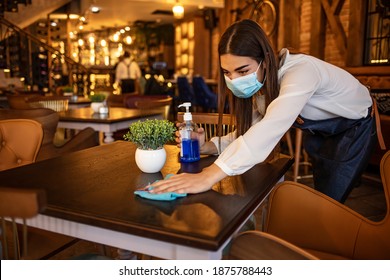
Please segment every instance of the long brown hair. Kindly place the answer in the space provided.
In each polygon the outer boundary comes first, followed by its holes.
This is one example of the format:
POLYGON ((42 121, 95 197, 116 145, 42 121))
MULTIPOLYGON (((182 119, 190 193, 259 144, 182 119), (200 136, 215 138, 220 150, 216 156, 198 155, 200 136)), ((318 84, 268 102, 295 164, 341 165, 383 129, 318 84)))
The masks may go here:
MULTIPOLYGON (((252 20, 246 19, 234 23, 228 27, 221 37, 218 47, 219 61, 222 54, 231 54, 237 56, 243 56, 250 57, 259 63, 261 62, 266 65, 266 80, 264 86, 266 103, 266 107, 279 95, 278 74, 278 66, 277 59, 269 41, 265 33, 262 29, 259 24, 252 20)), ((220 66, 218 95, 219 109, 220 114, 226 111, 226 106, 229 106, 229 112, 235 117, 237 132, 237 137, 245 133, 252 126, 252 117, 253 103, 252 98, 239 98, 235 96, 227 89, 222 69, 220 66)))

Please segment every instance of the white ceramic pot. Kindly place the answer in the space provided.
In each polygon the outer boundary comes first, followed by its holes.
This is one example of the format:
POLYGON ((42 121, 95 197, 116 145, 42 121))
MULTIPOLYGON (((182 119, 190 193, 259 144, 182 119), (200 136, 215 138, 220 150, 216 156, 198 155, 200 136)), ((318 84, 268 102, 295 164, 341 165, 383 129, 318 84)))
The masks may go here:
POLYGON ((99 113, 99 109, 104 106, 104 103, 102 102, 92 102, 91 105, 91 109, 92 109, 94 113, 99 113))
POLYGON ((166 161, 166 152, 164 148, 156 150, 144 150, 137 148, 135 154, 135 160, 137 165, 140 169, 142 171, 146 173, 155 173, 160 171, 164 165, 166 161))

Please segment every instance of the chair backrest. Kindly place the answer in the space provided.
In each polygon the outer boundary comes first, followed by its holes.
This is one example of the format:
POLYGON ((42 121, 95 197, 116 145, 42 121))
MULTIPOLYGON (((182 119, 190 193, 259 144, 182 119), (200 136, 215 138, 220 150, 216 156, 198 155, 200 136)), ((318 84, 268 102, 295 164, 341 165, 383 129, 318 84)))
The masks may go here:
POLYGON ((269 196, 268 206, 267 221, 263 230, 277 236, 300 247, 321 258, 328 259, 390 259, 390 206, 389 202, 390 180, 390 151, 386 152, 381 161, 380 169, 387 208, 384 218, 380 221, 372 221, 348 207, 309 187, 296 182, 285 181, 277 185, 269 196))
POLYGON ((8 104, 11 109, 23 109, 42 108, 46 108, 51 109, 58 112, 68 110, 69 98, 65 96, 44 96, 37 94, 18 94, 14 95, 7 95, 8 104))
POLYGON ((44 135, 42 143, 42 148, 53 144, 54 137, 56 132, 59 119, 58 113, 50 109, 45 108, 41 108, 33 109, 21 109, 20 110, 16 109, 15 110, 11 109, 6 109, 0 110, 0 119, 16 119, 20 118, 25 119, 31 119, 39 122, 42 126, 44 131, 44 135))
POLYGON ((27 95, 7 95, 7 99, 9 107, 9 108, 14 109, 31 109, 31 107, 29 103, 28 102, 29 96, 27 95))
POLYGON ((246 231, 239 234, 233 239, 229 253, 229 259, 234 260, 316 260, 318 258, 302 249, 282 239, 267 233, 259 231, 246 231))
POLYGON ((27 250, 28 246, 27 241, 27 228, 25 219, 34 217, 46 207, 46 196, 44 190, 32 189, 17 189, 2 187, 0 187, 0 212, 1 226, 0 231, 2 248, 1 259, 19 259, 23 256, 27 256, 28 254, 27 250), (19 241, 18 227, 17 227, 15 219, 23 219, 23 242, 22 246, 24 253, 20 252, 21 245, 19 241))
POLYGON ((206 83, 203 77, 201 76, 195 76, 192 80, 192 85, 194 92, 196 100, 197 105, 202 107, 202 109, 209 110, 217 110, 218 102, 217 94, 213 92, 212 91, 206 83))
POLYGON ((43 137, 43 129, 41 124, 37 121, 26 119, 9 119, 9 120, 0 120, 0 143, 3 143, 0 147, 0 170, 12 168, 31 163, 35 161, 42 143, 43 137))
POLYGON ((357 239, 354 257, 358 259, 367 259, 371 258, 390 259, 390 150, 388 150, 381 159, 380 166, 380 171, 386 204, 386 213, 384 218, 379 222, 372 222, 362 223, 357 239))
POLYGON ((40 96, 38 97, 32 97, 28 99, 28 102, 31 108, 46 108, 59 112, 68 110, 69 101, 69 97, 63 96, 40 96))
MULTIPOLYGON (((205 132, 205 140, 208 141, 213 137, 217 135, 218 133, 219 113, 199 113, 193 112, 192 115, 193 121, 198 127, 202 127, 205 132)), ((235 130, 235 124, 234 120, 231 115, 227 114, 222 114, 222 135, 225 135, 235 130)), ((177 115, 177 119, 179 122, 183 122, 184 113, 180 111, 177 115)))
POLYGON ((141 109, 155 108, 159 108, 161 109, 163 113, 164 119, 168 119, 169 117, 170 110, 172 103, 173 98, 169 96, 161 96, 160 98, 156 98, 156 96, 151 97, 153 98, 146 98, 135 101, 135 107, 141 109))

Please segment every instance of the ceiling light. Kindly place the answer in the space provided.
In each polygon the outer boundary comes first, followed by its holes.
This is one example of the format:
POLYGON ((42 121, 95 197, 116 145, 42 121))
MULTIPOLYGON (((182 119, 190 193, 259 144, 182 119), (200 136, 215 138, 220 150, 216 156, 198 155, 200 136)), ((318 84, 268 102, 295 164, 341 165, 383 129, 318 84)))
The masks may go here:
POLYGON ((180 3, 179 1, 176 1, 176 3, 173 7, 172 10, 173 14, 176 19, 180 19, 184 17, 184 8, 180 3))
POLYGON ((94 13, 99 13, 100 12, 100 8, 95 6, 92 6, 91 8, 91 12, 94 13))

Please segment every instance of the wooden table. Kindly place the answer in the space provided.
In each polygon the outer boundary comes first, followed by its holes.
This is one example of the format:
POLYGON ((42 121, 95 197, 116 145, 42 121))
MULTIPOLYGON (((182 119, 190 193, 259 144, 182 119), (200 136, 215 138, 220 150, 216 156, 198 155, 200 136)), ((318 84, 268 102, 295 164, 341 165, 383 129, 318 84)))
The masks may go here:
POLYGON ((137 109, 131 109, 116 107, 109 107, 109 114, 104 114, 94 113, 90 107, 83 108, 73 109, 65 111, 59 113, 60 118, 59 119, 58 127, 61 128, 81 130, 87 127, 91 127, 97 131, 104 133, 104 142, 109 143, 114 141, 113 134, 115 131, 128 128, 131 123, 139 120, 154 119, 162 119, 162 115, 161 110, 155 109, 145 109, 141 110, 137 109))
POLYGON ((77 99, 75 100, 70 97, 69 100, 68 108, 71 109, 75 109, 80 108, 89 107, 91 103, 91 100, 89 98, 83 97, 77 97, 77 99))
POLYGON ((293 162, 290 158, 283 158, 271 163, 257 165, 242 175, 226 178, 216 185, 209 191, 168 202, 143 199, 133 194, 134 190, 164 177, 168 174, 182 172, 198 172, 215 161, 216 157, 206 157, 195 163, 180 164, 178 160, 179 150, 176 146, 166 146, 167 154, 167 161, 161 172, 152 174, 142 173, 135 164, 135 147, 131 142, 117 141, 110 144, 95 147, 63 156, 0 172, 0 181, 2 186, 17 188, 42 188, 47 192, 48 208, 36 217, 26 222, 31 226, 91 241, 166 259, 220 259, 224 247, 247 220, 286 172, 293 162))

